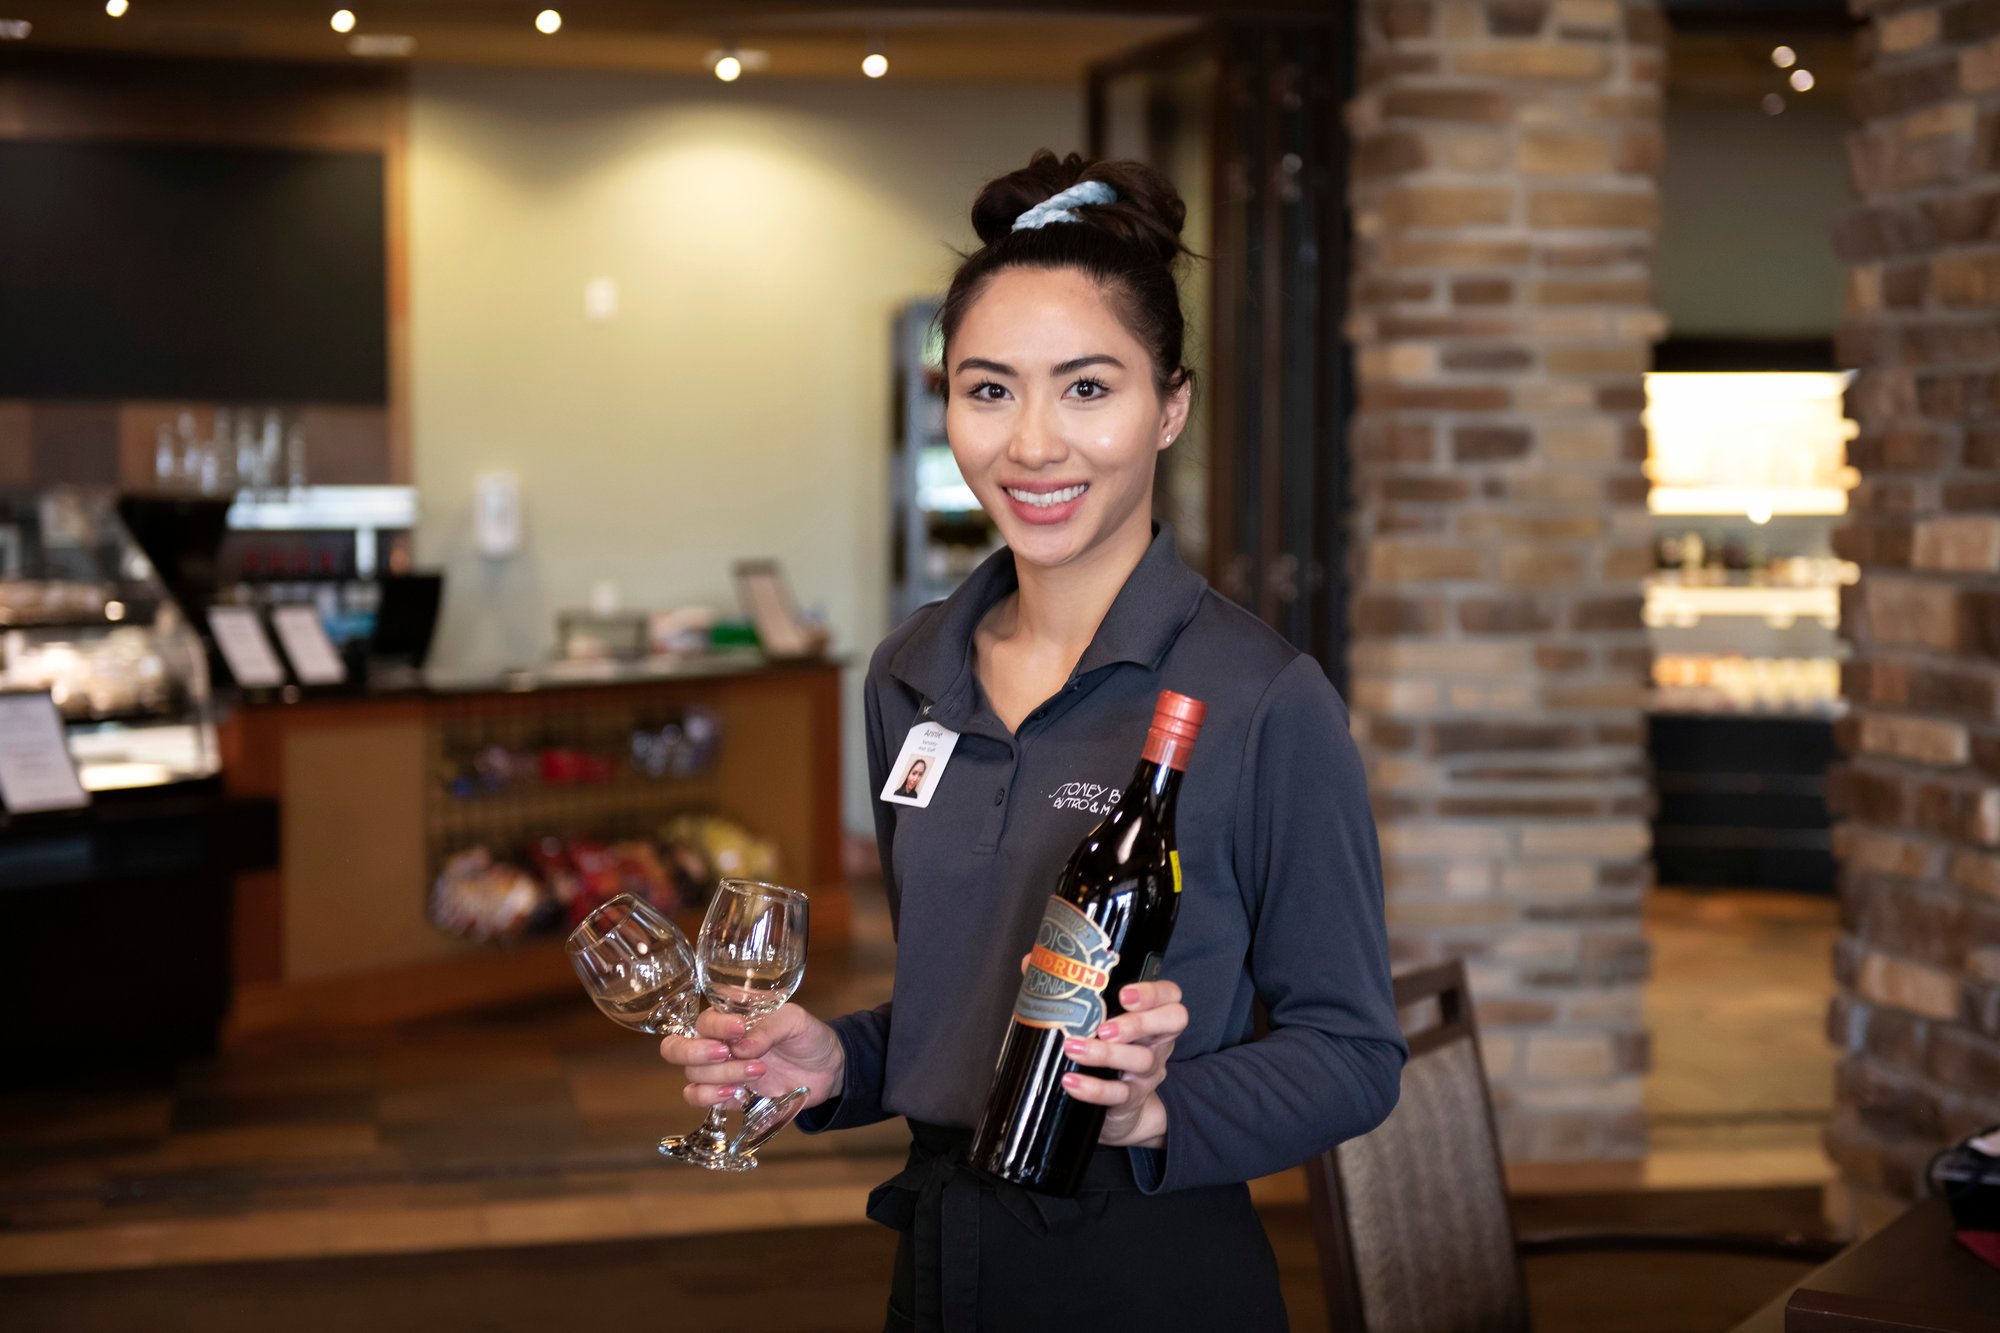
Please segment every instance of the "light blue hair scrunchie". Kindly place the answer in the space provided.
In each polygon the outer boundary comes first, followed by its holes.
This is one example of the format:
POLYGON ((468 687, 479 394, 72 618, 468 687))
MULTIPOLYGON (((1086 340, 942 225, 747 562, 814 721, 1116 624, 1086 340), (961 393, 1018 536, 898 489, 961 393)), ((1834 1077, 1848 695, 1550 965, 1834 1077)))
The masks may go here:
POLYGON ((1100 181, 1086 180, 1064 190, 1022 213, 1014 222, 1011 230, 1038 229, 1054 222, 1078 222, 1082 219, 1072 210, 1071 205, 1101 205, 1113 202, 1119 197, 1112 187, 1100 181))

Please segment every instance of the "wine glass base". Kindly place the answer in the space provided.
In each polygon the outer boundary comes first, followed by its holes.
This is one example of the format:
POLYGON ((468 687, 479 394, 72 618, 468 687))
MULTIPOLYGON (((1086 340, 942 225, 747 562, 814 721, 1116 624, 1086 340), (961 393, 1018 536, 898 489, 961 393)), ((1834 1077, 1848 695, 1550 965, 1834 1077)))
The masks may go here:
POLYGON ((697 1146, 689 1136, 669 1136, 659 1141, 658 1150, 662 1156, 670 1160, 713 1171, 742 1172, 754 1169, 760 1164, 753 1153, 735 1152, 711 1153, 697 1146))
POLYGON ((809 1089, 800 1087, 775 1097, 758 1098, 745 1108, 742 1127, 730 1146, 731 1154, 753 1154, 798 1116, 803 1109, 809 1089))

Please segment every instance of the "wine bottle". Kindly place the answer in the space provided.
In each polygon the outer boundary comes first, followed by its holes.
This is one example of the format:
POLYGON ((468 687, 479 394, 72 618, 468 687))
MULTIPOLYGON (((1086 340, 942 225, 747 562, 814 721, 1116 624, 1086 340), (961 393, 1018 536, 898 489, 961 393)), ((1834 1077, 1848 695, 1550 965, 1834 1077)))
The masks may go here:
POLYGON ((1160 693, 1139 766, 1111 812, 1085 837, 1066 865, 1041 921, 969 1157, 971 1164, 992 1176, 1037 1192, 1066 1196, 1075 1194, 1101 1131, 1107 1109, 1071 1098, 1060 1082, 1068 1072, 1115 1080, 1116 1071, 1081 1066, 1063 1053, 1067 1039, 1093 1037, 1101 1024, 1123 1011, 1117 997, 1124 986, 1157 976, 1178 911, 1181 876, 1174 835, 1174 809, 1182 773, 1205 716, 1205 703, 1171 691, 1160 693))

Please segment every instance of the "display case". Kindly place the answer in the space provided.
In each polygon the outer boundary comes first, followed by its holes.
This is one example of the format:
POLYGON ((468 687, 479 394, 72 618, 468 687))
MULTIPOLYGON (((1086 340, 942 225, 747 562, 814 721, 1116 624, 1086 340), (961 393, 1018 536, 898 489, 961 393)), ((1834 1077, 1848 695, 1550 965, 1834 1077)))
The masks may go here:
POLYGON ((98 792, 154 787, 213 777, 220 768, 209 671, 204 644, 118 515, 116 496, 106 490, 55 489, 34 493, 0 492, 0 689, 48 690, 64 720, 70 749, 86 789, 98 792))
POLYGON ((940 302, 926 299, 909 302, 898 312, 894 327, 894 362, 896 370, 896 433, 892 471, 893 495, 892 611, 898 622, 923 605, 947 596, 981 561, 1001 544, 998 532, 958 470, 945 433, 945 384, 942 343, 936 323, 940 302))
POLYGON ((1650 494, 1657 566, 1646 590, 1645 615, 1655 649, 1656 710, 1679 713, 1777 715, 1829 718, 1839 713, 1838 664, 1845 650, 1837 635, 1840 589, 1859 575, 1855 565, 1834 556, 1831 539, 1856 478, 1844 455, 1855 426, 1842 413, 1845 373, 1682 372, 1647 376, 1650 494))
POLYGON ((1825 778, 1834 753, 1833 722, 1841 714, 1839 613, 1841 588, 1859 575, 1831 546, 1856 477, 1845 456, 1854 428, 1841 411, 1847 375, 1836 372, 1671 372, 1647 376, 1650 498, 1657 566, 1646 587, 1644 615, 1654 650, 1650 748, 1659 800, 1653 828, 1656 875, 1662 883, 1830 891, 1835 876, 1825 778))

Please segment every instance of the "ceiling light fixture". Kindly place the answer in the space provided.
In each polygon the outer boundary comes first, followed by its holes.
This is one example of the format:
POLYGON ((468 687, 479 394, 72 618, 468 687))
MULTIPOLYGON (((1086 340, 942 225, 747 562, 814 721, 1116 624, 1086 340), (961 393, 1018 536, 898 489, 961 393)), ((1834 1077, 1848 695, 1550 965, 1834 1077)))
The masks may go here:
POLYGON ((32 24, 29 20, 13 19, 0 19, 0 40, 26 40, 32 31, 32 24))
POLYGON ((879 79, 885 76, 889 68, 885 42, 878 37, 871 37, 867 44, 867 52, 863 59, 861 68, 865 76, 871 79, 879 79))
POLYGON ((559 12, 553 9, 545 9, 538 14, 535 20, 535 26, 537 30, 546 35, 551 35, 559 31, 562 25, 562 17, 559 12))
POLYGON ((129 11, 129 0, 106 0, 104 8, 107 15, 114 18, 121 18, 129 11))
POLYGON ((1773 64, 1780 69, 1791 68, 1797 61, 1797 55, 1794 49, 1785 45, 1780 45, 1773 49, 1770 57, 1773 64))
POLYGON ((1794 90, 1802 92, 1811 90, 1815 85, 1815 78, 1809 70, 1801 68, 1794 71, 1789 78, 1790 85, 1794 90))
POLYGON ((740 78, 744 68, 739 57, 732 53, 725 53, 714 61, 713 71, 717 79, 724 82, 733 82, 740 78))
POLYGON ((356 25, 356 16, 352 10, 343 8, 337 11, 331 16, 330 25, 334 32, 344 34, 351 32, 356 25))

